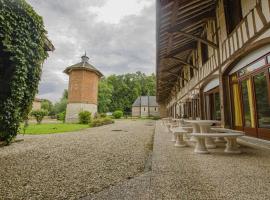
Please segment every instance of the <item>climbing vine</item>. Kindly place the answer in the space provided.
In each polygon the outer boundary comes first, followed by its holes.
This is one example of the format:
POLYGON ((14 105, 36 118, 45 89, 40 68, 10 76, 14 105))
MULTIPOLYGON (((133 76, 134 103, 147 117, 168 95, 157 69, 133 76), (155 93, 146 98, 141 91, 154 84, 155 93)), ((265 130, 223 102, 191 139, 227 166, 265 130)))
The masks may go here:
POLYGON ((20 122, 27 117, 36 93, 41 74, 42 63, 47 56, 47 52, 45 51, 46 31, 45 31, 42 19, 25 0, 0 0, 0 140, 4 140, 8 143, 16 136, 18 131, 20 122))

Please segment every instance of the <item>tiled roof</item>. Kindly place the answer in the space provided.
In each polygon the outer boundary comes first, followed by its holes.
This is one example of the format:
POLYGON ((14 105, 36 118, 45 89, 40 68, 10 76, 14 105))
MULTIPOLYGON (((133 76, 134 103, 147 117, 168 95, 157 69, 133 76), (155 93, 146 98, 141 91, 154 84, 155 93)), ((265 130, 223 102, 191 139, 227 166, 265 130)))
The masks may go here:
POLYGON ((134 107, 147 106, 149 105, 151 107, 157 107, 158 105, 156 101, 156 96, 139 96, 135 101, 132 106, 134 107))
POLYGON ((82 60, 81 62, 68 67, 64 70, 64 73, 69 74, 71 70, 76 69, 84 69, 95 72, 99 77, 102 77, 103 75, 100 71, 90 64, 88 62, 88 58, 85 54, 85 56, 82 56, 82 60))

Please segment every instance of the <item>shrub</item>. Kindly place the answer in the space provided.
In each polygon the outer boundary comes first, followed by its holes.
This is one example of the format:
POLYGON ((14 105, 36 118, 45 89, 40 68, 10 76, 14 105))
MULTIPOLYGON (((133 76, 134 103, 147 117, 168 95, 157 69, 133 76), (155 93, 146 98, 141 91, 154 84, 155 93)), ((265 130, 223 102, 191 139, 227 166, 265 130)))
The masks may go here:
POLYGON ((43 109, 39 110, 34 110, 31 112, 31 116, 35 117, 35 118, 37 122, 37 124, 41 124, 42 121, 45 116, 48 115, 48 111, 46 110, 41 110, 43 109))
POLYGON ((159 120, 161 118, 158 116, 153 116, 153 118, 151 119, 155 120, 159 120))
POLYGON ((120 110, 116 110, 115 112, 114 110, 113 116, 115 119, 119 119, 123 116, 123 112, 120 110))
POLYGON ((79 113, 79 123, 82 124, 89 124, 91 121, 91 113, 88 111, 83 111, 79 113))
POLYGON ((102 113, 101 112, 100 117, 103 118, 107 117, 106 113, 102 113))
POLYGON ((57 120, 64 122, 65 122, 66 111, 64 111, 58 114, 57 115, 57 120))
POLYGON ((93 127, 96 127, 105 125, 114 123, 114 120, 108 117, 104 117, 106 118, 98 118, 93 120, 91 124, 93 127))

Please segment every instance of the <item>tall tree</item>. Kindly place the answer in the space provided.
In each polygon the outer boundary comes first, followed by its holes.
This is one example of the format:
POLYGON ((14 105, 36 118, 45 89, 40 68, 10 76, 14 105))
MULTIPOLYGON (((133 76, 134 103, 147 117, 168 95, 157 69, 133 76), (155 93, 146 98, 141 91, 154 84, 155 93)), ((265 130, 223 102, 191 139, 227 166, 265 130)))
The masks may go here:
POLYGON ((109 112, 109 108, 112 101, 112 89, 113 89, 111 85, 107 83, 107 81, 106 79, 102 79, 99 83, 98 103, 98 112, 100 113, 104 113, 109 112))
POLYGON ((121 110, 125 112, 131 112, 132 105, 138 96, 145 95, 150 95, 154 96, 156 88, 156 78, 154 74, 147 76, 146 74, 139 72, 134 73, 130 73, 122 75, 112 75, 108 77, 101 80, 99 86, 99 112, 121 110))

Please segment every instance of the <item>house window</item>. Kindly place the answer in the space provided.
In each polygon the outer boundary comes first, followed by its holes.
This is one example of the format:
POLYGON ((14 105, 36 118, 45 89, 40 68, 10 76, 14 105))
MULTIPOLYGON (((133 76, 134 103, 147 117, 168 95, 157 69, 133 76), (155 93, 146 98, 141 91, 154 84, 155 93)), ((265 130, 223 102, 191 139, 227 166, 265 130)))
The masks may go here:
POLYGON ((202 64, 204 64, 208 59, 208 46, 206 44, 202 43, 201 44, 201 52, 202 56, 201 54, 202 58, 202 64))
POLYGON ((146 111, 145 107, 144 106, 144 111, 146 111))
POLYGON ((194 76, 194 72, 193 68, 190 67, 190 79, 194 76))
POLYGON ((224 0, 224 8, 226 21, 227 33, 230 34, 240 22, 242 19, 242 13, 241 4, 241 0, 224 0))
POLYGON ((155 106, 155 112, 157 110, 155 106))

